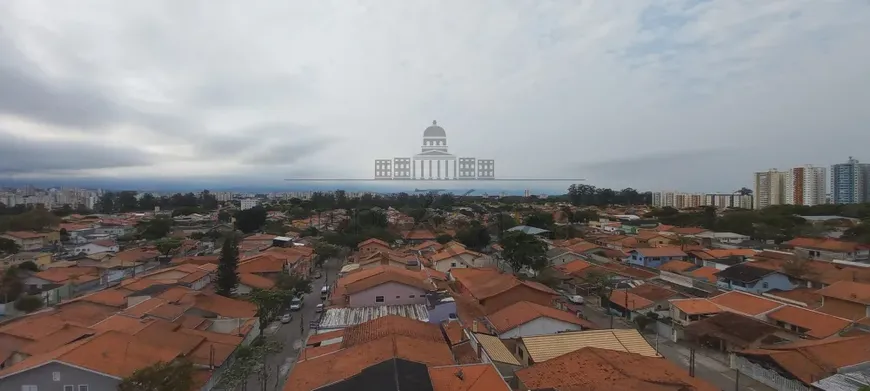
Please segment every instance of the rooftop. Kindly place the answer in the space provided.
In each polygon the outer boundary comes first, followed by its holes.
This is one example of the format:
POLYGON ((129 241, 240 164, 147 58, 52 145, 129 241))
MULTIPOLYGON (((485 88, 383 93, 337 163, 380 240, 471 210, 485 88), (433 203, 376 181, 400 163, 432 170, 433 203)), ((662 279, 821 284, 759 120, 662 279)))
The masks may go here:
POLYGON ((660 357, 639 332, 633 329, 608 329, 606 330, 597 330, 566 332, 556 334, 522 337, 521 340, 529 354, 535 363, 540 363, 554 358, 586 347, 590 347, 634 353, 650 357, 660 357))
POLYGON ((330 308, 323 312, 319 326, 320 329, 336 329, 343 328, 355 325, 385 316, 392 315, 397 315, 408 318, 425 322, 429 322, 429 314, 426 305, 417 304, 415 305, 379 306, 375 307, 361 307, 353 308, 349 307, 341 308, 330 308))

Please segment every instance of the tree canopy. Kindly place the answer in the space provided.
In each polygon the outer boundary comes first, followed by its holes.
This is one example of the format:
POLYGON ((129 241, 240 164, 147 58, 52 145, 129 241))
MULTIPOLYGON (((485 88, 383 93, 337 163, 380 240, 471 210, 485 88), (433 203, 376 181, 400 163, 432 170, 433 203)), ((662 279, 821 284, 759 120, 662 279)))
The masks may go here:
POLYGON ((159 362, 153 365, 139 369, 122 381, 118 386, 118 391, 169 391, 188 390, 192 388, 193 384, 193 375, 194 367, 191 361, 183 359, 179 359, 169 362, 159 362))
POLYGON ((519 231, 506 232, 501 241, 501 246, 503 247, 502 256, 515 272, 527 268, 536 271, 540 271, 548 266, 548 261, 546 256, 547 244, 536 237, 519 231))
POLYGON ((217 271, 216 284, 216 292, 223 296, 230 297, 238 286, 239 278, 237 270, 238 268, 239 252, 237 239, 235 235, 229 235, 224 241, 221 249, 217 271))
POLYGON ((255 207, 237 212, 235 217, 236 219, 235 223, 237 228, 244 233, 251 233, 262 229, 266 223, 267 217, 267 210, 261 206, 257 206, 255 207))

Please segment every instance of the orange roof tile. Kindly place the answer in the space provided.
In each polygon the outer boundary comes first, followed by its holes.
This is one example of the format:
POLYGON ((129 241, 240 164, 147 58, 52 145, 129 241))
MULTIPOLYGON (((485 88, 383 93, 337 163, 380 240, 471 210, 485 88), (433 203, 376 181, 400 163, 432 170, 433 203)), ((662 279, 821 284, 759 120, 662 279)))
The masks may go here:
POLYGON ((788 291, 772 290, 765 293, 765 294, 806 304, 808 309, 815 309, 822 305, 822 296, 818 293, 819 289, 807 288, 796 288, 788 291))
POLYGON ((97 268, 93 267, 68 267, 64 268, 52 268, 41 271, 34 274, 34 277, 42 279, 53 283, 64 284, 70 282, 81 283, 87 281, 91 281, 98 278, 99 272, 97 268))
POLYGON ((468 339, 466 335, 463 327, 460 322, 447 320, 441 323, 441 327, 446 335, 448 340, 451 345, 455 345, 460 343, 468 339))
POLYGON ((762 349, 754 349, 741 352, 738 354, 745 355, 767 356, 783 369, 807 384, 836 373, 837 369, 865 362, 870 355, 870 335, 864 336, 844 338, 835 337, 819 341, 802 341, 783 345, 767 346, 762 349))
POLYGON ((115 289, 105 289, 94 293, 80 297, 79 300, 121 308, 127 305, 127 297, 130 293, 126 291, 115 289))
POLYGON ((388 249, 391 248, 389 244, 379 239, 375 238, 371 238, 361 242, 357 245, 357 248, 362 248, 370 245, 374 245, 384 247, 388 249))
POLYGON ((755 316, 772 310, 782 306, 782 303, 767 299, 754 295, 737 291, 731 291, 711 298, 708 300, 720 306, 733 311, 751 316, 755 316))
POLYGON ((144 316, 149 312, 162 305, 167 303, 167 301, 159 298, 149 298, 130 307, 123 311, 122 314, 133 318, 140 318, 144 316))
POLYGON ((828 238, 796 238, 784 243, 793 247, 816 249, 837 252, 855 252, 868 248, 868 246, 855 242, 851 242, 828 238))
POLYGON ((648 300, 654 301, 658 301, 672 298, 678 295, 678 293, 670 289, 652 284, 642 284, 630 289, 629 288, 629 293, 636 295, 648 300))
POLYGON ((818 291, 818 294, 823 296, 865 305, 870 305, 870 284, 861 283, 850 281, 839 281, 818 291))
POLYGON ((720 307, 706 299, 696 298, 692 298, 690 299, 680 299, 670 300, 670 304, 688 315, 695 315, 714 314, 724 312, 720 307))
POLYGON ((142 319, 134 318, 124 315, 118 314, 110 317, 92 326, 91 328, 99 332, 110 331, 118 331, 130 334, 134 334, 140 331, 156 320, 152 319, 142 319))
POLYGON ((63 328, 42 338, 35 342, 24 346, 19 349, 20 352, 30 355, 35 355, 49 352, 80 339, 86 336, 93 335, 94 331, 90 329, 66 324, 63 328))
POLYGON ((244 285, 254 288, 263 289, 270 289, 275 286, 275 282, 265 277, 250 273, 239 273, 239 282, 244 285))
POLYGON ((819 312, 788 305, 767 314, 767 317, 772 320, 784 322, 808 330, 804 334, 818 339, 826 338, 839 332, 850 325, 852 321, 819 312))
POLYGON ((689 262, 677 260, 673 260, 661 265, 659 269, 663 271, 675 272, 677 273, 685 271, 692 268, 697 266, 694 264, 689 262))
POLYGON ((684 257, 688 255, 678 247, 655 247, 653 248, 639 248, 629 251, 629 253, 636 252, 640 254, 645 257, 684 257))
POLYGON ((490 364, 473 364, 475 365, 452 366, 448 366, 433 368, 429 368, 429 375, 432 385, 434 391, 509 391, 510 387, 506 384, 495 367, 490 364), (461 370, 461 376, 457 375, 461 370))
POLYGON ((400 335, 422 340, 445 343, 444 337, 438 325, 420 321, 396 315, 386 315, 345 329, 342 344, 344 348, 350 347, 362 344, 391 335, 400 335))
POLYGON ((450 274, 457 280, 478 300, 483 300, 497 295, 507 291, 520 285, 524 285, 537 290, 554 295, 558 294, 549 288, 540 284, 532 284, 525 281, 521 281, 514 276, 494 269, 470 268, 451 269, 450 274))
POLYGON ((488 320, 499 333, 504 333, 538 318, 545 317, 556 320, 581 326, 582 329, 598 329, 596 325, 567 312, 552 307, 548 307, 525 301, 520 301, 499 310, 487 317, 488 320))
POLYGON ((556 266, 555 268, 564 273, 570 275, 588 268, 593 265, 588 262, 581 260, 576 260, 560 265, 556 266))
POLYGON ((653 306, 654 302, 632 293, 621 290, 612 290, 609 301, 617 305, 623 307, 631 311, 639 310, 653 306))
POLYGON ((705 266, 689 272, 688 273, 690 276, 698 278, 703 279, 709 282, 716 282, 717 280, 716 274, 719 272, 719 269, 712 267, 707 267, 705 266))
POLYGON ((310 336, 306 342, 308 346, 319 344, 325 341, 329 340, 343 337, 345 329, 341 329, 339 330, 331 331, 324 333, 317 334, 310 336))
POLYGON ((596 348, 586 347, 515 372, 524 387, 529 389, 604 390, 634 390, 659 391, 683 389, 697 391, 715 391, 716 387, 698 378, 689 376, 688 372, 664 358, 648 357, 636 354, 596 348))
POLYGON ((348 378, 375 364, 394 358, 400 358, 433 366, 449 365, 454 364, 453 354, 446 343, 421 340, 399 335, 392 335, 316 357, 297 361, 284 386, 284 391, 300 391, 313 390, 348 378))

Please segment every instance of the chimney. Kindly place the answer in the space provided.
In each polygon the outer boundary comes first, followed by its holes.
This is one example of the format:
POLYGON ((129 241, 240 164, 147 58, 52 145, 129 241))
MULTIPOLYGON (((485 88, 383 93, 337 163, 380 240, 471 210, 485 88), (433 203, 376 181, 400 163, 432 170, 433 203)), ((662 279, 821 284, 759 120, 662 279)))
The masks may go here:
POLYGON ((478 322, 477 320, 473 320, 472 325, 472 332, 477 333, 478 331, 478 322))

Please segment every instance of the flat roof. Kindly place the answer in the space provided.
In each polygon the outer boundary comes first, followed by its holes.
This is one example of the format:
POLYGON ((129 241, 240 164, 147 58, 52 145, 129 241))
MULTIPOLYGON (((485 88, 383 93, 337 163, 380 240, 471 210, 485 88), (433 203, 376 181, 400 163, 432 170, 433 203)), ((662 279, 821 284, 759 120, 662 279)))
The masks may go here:
POLYGON ((418 304, 410 304, 408 305, 376 306, 370 307, 354 307, 334 308, 328 309, 323 313, 318 327, 321 329, 340 329, 366 322, 383 316, 392 315, 396 315, 425 322, 429 322, 429 313, 426 305, 418 304))

